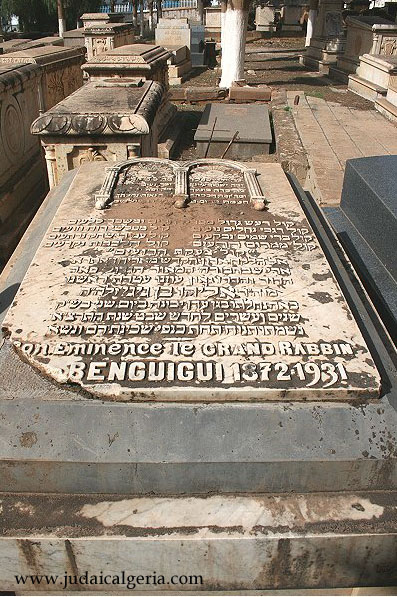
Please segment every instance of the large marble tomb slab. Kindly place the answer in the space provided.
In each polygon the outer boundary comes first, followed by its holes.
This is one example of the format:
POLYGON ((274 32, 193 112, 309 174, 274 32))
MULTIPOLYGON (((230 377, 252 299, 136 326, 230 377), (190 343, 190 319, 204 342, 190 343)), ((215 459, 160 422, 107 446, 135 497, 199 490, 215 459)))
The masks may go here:
POLYGON ((254 168, 225 160, 203 160, 181 163, 151 158, 138 158, 108 167, 100 163, 83 166, 75 178, 37 252, 3 325, 7 335, 20 356, 43 374, 57 382, 83 388, 93 397, 121 401, 223 401, 360 400, 379 397, 380 378, 363 338, 319 244, 281 167, 274 164, 256 164, 254 168))

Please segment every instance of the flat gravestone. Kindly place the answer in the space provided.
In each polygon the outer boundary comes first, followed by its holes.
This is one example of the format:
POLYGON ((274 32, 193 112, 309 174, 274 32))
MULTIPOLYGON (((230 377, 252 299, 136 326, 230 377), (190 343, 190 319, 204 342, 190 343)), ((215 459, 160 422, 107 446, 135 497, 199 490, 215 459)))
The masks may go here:
POLYGON ((132 160, 107 168, 101 163, 83 166, 67 193, 31 265, 3 326, 20 357, 60 384, 72 384, 99 398, 130 401, 223 401, 360 400, 379 397, 379 376, 364 340, 299 203, 280 165, 256 164, 257 171, 234 162, 210 160, 181 163, 151 158, 132 160))
POLYGON ((202 157, 221 157, 227 149, 226 159, 250 159, 255 156, 269 153, 272 137, 268 107, 262 104, 217 104, 207 104, 194 137, 196 143, 198 155, 202 157))

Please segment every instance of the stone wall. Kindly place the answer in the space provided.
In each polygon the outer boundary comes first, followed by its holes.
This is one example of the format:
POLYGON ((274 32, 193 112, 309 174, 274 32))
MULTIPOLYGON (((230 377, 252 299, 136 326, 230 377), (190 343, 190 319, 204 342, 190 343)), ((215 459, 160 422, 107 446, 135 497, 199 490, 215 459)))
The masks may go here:
POLYGON ((42 78, 39 90, 41 101, 40 109, 47 110, 66 97, 83 85, 83 74, 81 68, 85 60, 85 48, 69 48, 49 46, 17 51, 0 57, 0 64, 8 64, 12 65, 23 64, 36 64, 41 66, 42 70, 42 78))
POLYGON ((188 7, 184 8, 163 8, 162 13, 163 18, 170 19, 174 19, 187 18, 192 21, 197 21, 199 18, 199 16, 197 8, 188 7))
POLYGON ((85 48, 66 49, 61 47, 43 46, 0 56, 0 240, 0 270, 8 259, 26 228, 48 189, 45 163, 38 138, 30 134, 30 127, 41 111, 49 109, 81 86, 83 82, 81 66, 84 60, 85 48))
POLYGON ((0 228, 0 268, 1 270, 23 233, 26 226, 47 189, 44 164, 41 155, 38 139, 30 135, 30 125, 39 112, 39 98, 38 89, 41 83, 42 70, 38 65, 30 64, 28 65, 0 65, 0 228))

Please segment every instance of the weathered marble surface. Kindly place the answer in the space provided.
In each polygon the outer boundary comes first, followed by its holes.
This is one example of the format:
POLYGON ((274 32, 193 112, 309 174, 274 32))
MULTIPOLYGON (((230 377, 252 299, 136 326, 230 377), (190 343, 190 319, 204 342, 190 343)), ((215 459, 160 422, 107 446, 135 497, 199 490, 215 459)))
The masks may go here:
POLYGON ((34 135, 39 135, 45 150, 48 174, 51 188, 60 182, 65 173, 86 162, 105 161, 117 161, 140 155, 146 156, 157 155, 158 129, 158 113, 164 104, 165 87, 156 81, 134 82, 109 82, 98 80, 89 83, 42 115, 33 122, 31 130, 34 135))
POLYGON ((134 28, 132 23, 119 23, 107 22, 92 25, 84 28, 85 41, 85 45, 87 49, 87 56, 88 60, 103 53, 107 52, 117 47, 133 43, 134 39, 134 28))
POLYGON ((343 400, 375 398, 379 395, 379 376, 364 341, 297 200, 280 166, 257 164, 259 178, 249 169, 230 162, 203 161, 186 165, 150 160, 135 160, 111 169, 100 193, 98 189, 106 174, 100 164, 81 170, 65 198, 29 270, 4 325, 17 351, 41 372, 61 383, 75 382, 94 395, 113 400, 163 400, 180 401, 343 400), (32 297, 40 296, 40 309, 31 309, 32 297), (257 211, 264 196, 268 204, 267 210, 257 211), (184 211, 176 207, 185 202, 189 206, 184 211))
POLYGON ((85 60, 85 48, 68 48, 52 46, 44 46, 42 47, 30 48, 10 53, 0 57, 0 64, 37 64, 41 66, 43 75, 42 81, 39 90, 41 101, 40 109, 46 111, 84 85, 81 67, 85 60))
MULTIPOLYGON (((95 496, 4 496, 1 502, 4 530, 0 540, 0 561, 3 589, 20 591, 14 574, 57 574, 56 591, 116 594, 134 589, 140 593, 163 591, 173 577, 174 590, 206 594, 213 590, 249 590, 294 588, 298 587, 319 588, 341 586, 376 586, 397 583, 395 561, 396 539, 396 494, 391 492, 385 501, 382 492, 372 493, 226 496, 171 498, 173 497, 126 499, 121 496, 107 497, 95 496), (100 586, 100 572, 108 581, 100 586)), ((37 591, 37 585, 26 584, 26 590, 37 591)))
POLYGON ((161 46, 155 45, 137 43, 137 44, 124 45, 97 56, 93 56, 82 68, 89 76, 91 81, 105 78, 120 79, 137 77, 147 80, 154 80, 167 85, 168 83, 167 68, 167 61, 172 53, 161 46))

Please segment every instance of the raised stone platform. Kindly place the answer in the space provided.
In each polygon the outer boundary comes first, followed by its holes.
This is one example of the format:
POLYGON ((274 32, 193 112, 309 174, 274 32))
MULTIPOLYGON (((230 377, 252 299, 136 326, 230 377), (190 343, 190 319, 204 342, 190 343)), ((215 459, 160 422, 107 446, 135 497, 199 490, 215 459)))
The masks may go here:
POLYGON ((397 76, 397 56, 390 56, 365 54, 360 57, 360 62, 356 75, 349 75, 349 81, 348 86, 350 90, 367 99, 374 101, 386 96, 388 88, 393 78, 397 76))
MULTIPOLYGON (((246 104, 235 105, 215 104, 207 104, 194 137, 199 157, 221 157, 227 149, 227 152, 224 157, 243 160, 251 159, 255 156, 269 153, 272 137, 268 107, 264 105, 246 104)), ((238 96, 235 90, 240 88, 232 88, 230 92, 238 96)))
POLYGON ((87 84, 35 120, 31 128, 32 133, 39 136, 45 151, 50 187, 59 183, 65 173, 87 162, 109 161, 114 162, 138 155, 146 156, 157 155, 157 145, 159 132, 158 113, 164 102, 165 90, 163 85, 155 81, 128 82, 124 80, 119 82, 96 80, 87 84))
MULTIPOLYGON (((14 574, 44 574, 59 575, 54 585, 45 586, 44 578, 40 588, 55 594, 75 591, 109 595, 135 591, 140 593, 162 594, 172 585, 172 591, 207 595, 213 591, 241 591, 289 589, 293 592, 316 588, 320 594, 350 594, 338 591, 336 587, 397 585, 395 554, 397 547, 396 494, 372 493, 351 493, 344 494, 292 494, 281 496, 257 495, 247 496, 172 497, 84 496, 63 495, 7 496, 2 497, 2 530, 0 536, 0 561, 3 590, 19 590, 14 574), (327 593, 324 587, 335 590, 327 593)), ((39 593, 38 587, 28 579, 24 591, 39 593)), ((383 587, 382 594, 392 594, 383 587)))
POLYGON ((130 160, 106 170, 104 164, 85 165, 79 172, 69 172, 49 196, 0 281, 0 299, 4 316, 5 339, 0 348, 0 475, 3 492, 18 493, 2 499, 4 532, 0 540, 0 564, 7 562, 6 589, 13 586, 14 574, 68 571, 79 574, 92 567, 116 572, 134 561, 134 573, 149 569, 163 575, 196 573, 204 577, 200 590, 316 587, 365 584, 394 584, 397 414, 396 371, 384 333, 349 265, 341 261, 340 247, 320 212, 278 165, 209 160, 184 163, 150 160, 130 160), (40 497, 21 494, 41 492, 40 497))

